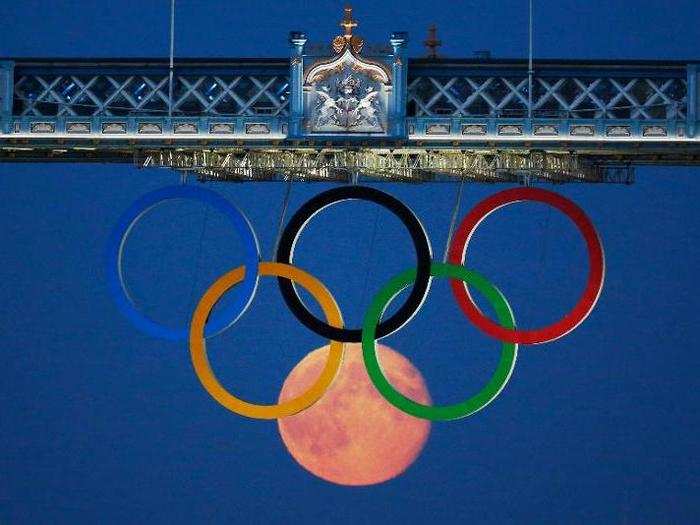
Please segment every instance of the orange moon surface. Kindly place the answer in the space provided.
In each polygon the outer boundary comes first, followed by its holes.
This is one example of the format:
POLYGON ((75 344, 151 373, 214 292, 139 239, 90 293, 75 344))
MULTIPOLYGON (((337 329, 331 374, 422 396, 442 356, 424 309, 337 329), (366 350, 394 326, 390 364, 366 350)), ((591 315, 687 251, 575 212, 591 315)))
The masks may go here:
MULTIPOLYGON (((430 422, 407 415, 391 405, 377 392, 365 369, 360 343, 346 343, 343 362, 339 371, 330 388, 319 401, 306 410, 278 421, 281 437, 289 452, 300 465, 318 477, 336 484, 357 486, 380 483, 400 475, 414 462, 422 450, 430 432, 430 422)), ((423 404, 431 404, 431 399, 423 377, 408 359, 389 347, 378 344, 378 356, 383 370, 395 388, 408 397, 423 404)), ((298 363, 285 380, 279 398, 280 402, 297 396, 318 377, 326 360, 329 347, 325 346, 311 352, 298 363)))

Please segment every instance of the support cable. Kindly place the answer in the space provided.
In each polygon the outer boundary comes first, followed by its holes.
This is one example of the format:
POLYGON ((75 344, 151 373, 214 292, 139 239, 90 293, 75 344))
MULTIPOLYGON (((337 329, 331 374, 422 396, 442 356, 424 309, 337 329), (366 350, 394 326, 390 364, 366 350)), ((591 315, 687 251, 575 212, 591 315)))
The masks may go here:
POLYGON ((283 229, 285 219, 289 203, 291 193, 293 178, 294 177, 290 176, 288 182, 278 223, 277 234, 273 251, 270 260, 275 261, 277 252, 283 229))
POLYGON ((170 42, 169 65, 169 87, 168 110, 168 116, 172 117, 173 101, 173 82, 174 60, 174 51, 175 29, 175 0, 171 0, 170 25, 170 42))
POLYGON ((370 245, 365 265, 366 270, 362 290, 361 299, 359 303, 361 308, 366 308, 365 304, 365 300, 369 278, 371 259, 371 257, 374 251, 378 226, 378 222, 380 211, 378 207, 375 210, 374 222, 370 239, 370 245))
POLYGON ((456 195, 454 208, 452 213, 451 220, 444 252, 442 262, 446 263, 448 259, 450 245, 454 232, 456 224, 458 214, 461 207, 461 201, 465 179, 466 178, 462 177, 459 184, 457 193, 456 195))
POLYGON ((529 31, 528 29, 529 37, 528 70, 528 119, 532 119, 532 114, 533 98, 532 94, 533 86, 533 76, 534 72, 533 67, 533 0, 529 0, 529 31))
MULTIPOLYGON (((541 246, 538 263, 532 280, 535 284, 535 290, 541 290, 545 271, 547 256, 549 251, 550 225, 551 219, 553 212, 552 207, 547 206, 544 222, 541 228, 542 233, 541 238, 541 246)), ((531 301, 529 311, 531 316, 535 313, 534 302, 531 301)))
POLYGON ((198 242, 198 246, 194 263, 194 267, 190 279, 190 291, 187 303, 187 315, 190 316, 193 312, 195 287, 197 282, 197 277, 200 272, 204 238, 209 217, 209 206, 205 206, 201 229, 198 242))

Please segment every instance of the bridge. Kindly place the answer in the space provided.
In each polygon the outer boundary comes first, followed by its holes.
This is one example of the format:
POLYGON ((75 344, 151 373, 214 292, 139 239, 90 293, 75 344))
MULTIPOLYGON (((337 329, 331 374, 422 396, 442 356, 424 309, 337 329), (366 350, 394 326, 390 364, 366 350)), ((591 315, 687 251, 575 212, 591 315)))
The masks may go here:
POLYGON ((487 56, 464 58, 407 58, 405 33, 391 33, 386 46, 369 46, 352 31, 358 26, 347 9, 340 34, 328 45, 310 45, 306 33, 291 32, 289 57, 252 59, 178 59, 174 64, 166 59, 3 59, 0 63, 0 162, 132 162, 141 167, 165 167, 197 173, 204 180, 347 180, 367 177, 378 180, 423 181, 475 180, 479 181, 632 182, 635 165, 700 165, 700 61, 611 61, 494 59, 487 56))

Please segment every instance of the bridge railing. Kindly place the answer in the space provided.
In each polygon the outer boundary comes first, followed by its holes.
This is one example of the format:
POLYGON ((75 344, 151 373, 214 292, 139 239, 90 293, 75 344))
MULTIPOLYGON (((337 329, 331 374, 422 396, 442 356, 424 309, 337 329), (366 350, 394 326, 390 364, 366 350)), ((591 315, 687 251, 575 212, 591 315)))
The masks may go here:
POLYGON ((246 62, 181 64, 174 72, 171 101, 168 69, 164 64, 147 62, 103 63, 79 62, 15 63, 13 69, 11 115, 15 132, 114 133, 223 133, 232 133, 257 124, 280 134, 279 121, 288 115, 289 91, 289 71, 286 62, 252 61, 246 62))
POLYGON ((526 65, 521 62, 450 63, 420 60, 409 71, 407 108, 409 135, 443 135, 447 138, 470 136, 520 136, 637 137, 679 137, 692 136, 697 115, 697 98, 690 97, 697 74, 685 63, 539 63, 532 78, 532 95, 528 92, 530 83, 526 65))
MULTIPOLYGON (((477 140, 481 137, 537 137, 620 138, 631 137, 650 138, 695 137, 700 117, 700 85, 697 64, 648 62, 537 62, 530 95, 526 64, 521 61, 473 60, 416 60, 409 61, 405 102, 409 139, 477 140)), ((154 134, 265 136, 284 139, 288 128, 290 87, 288 59, 250 59, 231 61, 184 60, 175 69, 172 101, 170 95, 167 64, 161 61, 135 60, 24 60, 0 62, 0 116, 4 134, 154 134)))

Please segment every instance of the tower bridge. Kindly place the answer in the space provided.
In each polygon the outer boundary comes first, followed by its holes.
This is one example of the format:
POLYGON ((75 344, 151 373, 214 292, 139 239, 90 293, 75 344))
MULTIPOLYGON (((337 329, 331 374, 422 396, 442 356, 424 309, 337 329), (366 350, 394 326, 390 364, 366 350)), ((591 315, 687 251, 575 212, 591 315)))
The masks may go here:
POLYGON ((0 160, 7 162, 116 162, 193 171, 206 180, 345 180, 362 176, 380 180, 427 181, 472 179, 481 181, 630 182, 637 165, 700 165, 700 61, 536 60, 531 67, 527 60, 493 59, 487 56, 460 58, 411 58, 406 55, 407 33, 391 33, 387 46, 369 48, 354 31, 358 25, 347 8, 340 35, 328 46, 310 46, 305 32, 291 32, 289 57, 250 59, 178 59, 174 64, 165 59, 3 59, 0 63, 0 160))

